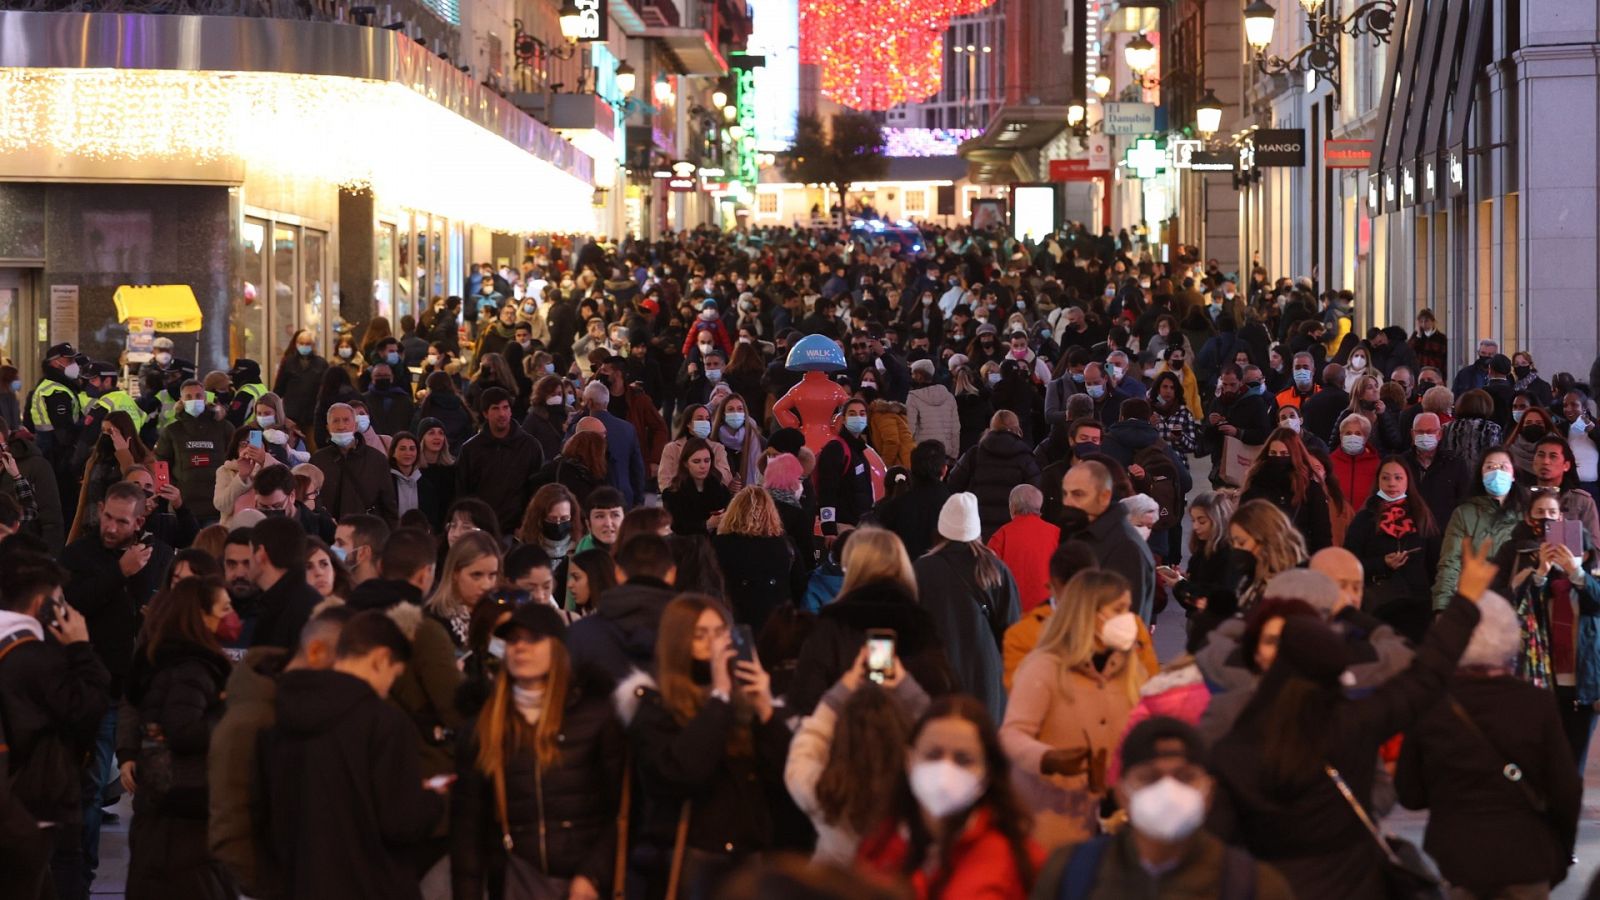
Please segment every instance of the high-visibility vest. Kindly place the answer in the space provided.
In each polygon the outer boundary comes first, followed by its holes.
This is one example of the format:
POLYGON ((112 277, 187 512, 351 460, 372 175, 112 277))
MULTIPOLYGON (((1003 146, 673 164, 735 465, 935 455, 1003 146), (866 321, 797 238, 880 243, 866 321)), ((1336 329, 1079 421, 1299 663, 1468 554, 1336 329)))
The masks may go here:
POLYGON ((36 432, 49 432, 54 430, 55 426, 50 418, 47 401, 53 395, 64 392, 73 398, 73 418, 77 419, 81 409, 77 393, 59 382, 45 379, 36 387, 30 406, 30 411, 33 421, 33 427, 36 432))
POLYGON ((108 413, 118 411, 126 412, 131 418, 136 433, 142 428, 148 417, 146 413, 139 407, 133 397, 125 391, 119 389, 108 392, 93 402, 89 408, 89 414, 97 408, 104 408, 108 413))
POLYGON ((249 410, 243 425, 247 426, 253 423, 256 418, 255 407, 262 396, 268 391, 265 385, 260 383, 251 383, 237 389, 236 396, 249 397, 250 405, 249 410))

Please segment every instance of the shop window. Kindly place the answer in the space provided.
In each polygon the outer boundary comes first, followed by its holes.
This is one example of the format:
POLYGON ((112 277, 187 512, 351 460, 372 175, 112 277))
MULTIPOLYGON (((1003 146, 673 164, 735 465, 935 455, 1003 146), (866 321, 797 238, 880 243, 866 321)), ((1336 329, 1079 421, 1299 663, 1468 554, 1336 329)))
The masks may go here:
POLYGON ((299 286, 299 251, 298 228, 280 225, 273 228, 271 272, 272 278, 272 294, 270 315, 272 323, 269 342, 280 341, 287 343, 297 329, 299 286))
POLYGON ((395 302, 394 287, 395 226, 380 222, 375 231, 374 308, 377 314, 391 318, 391 323, 398 329, 399 318, 412 313, 409 309, 398 306, 395 302))
POLYGON ((905 194, 905 211, 909 214, 921 214, 926 212, 926 192, 923 190, 908 190, 905 194))
POLYGON ((1501 280, 1501 327, 1498 335, 1487 331, 1479 337, 1497 337, 1502 354, 1509 355, 1520 348, 1520 300, 1517 288, 1519 280, 1518 232, 1519 194, 1507 193, 1502 204, 1502 257, 1499 272, 1501 280))
POLYGON ((310 228, 303 230, 301 296, 303 307, 301 327, 311 330, 314 335, 323 336, 330 312, 325 282, 325 259, 326 233, 310 228))
POLYGON ((768 215, 776 215, 779 211, 779 195, 775 192, 763 192, 758 195, 758 210, 761 214, 768 215))
POLYGON ((241 230, 240 263, 241 284, 234 293, 230 313, 230 357, 255 359, 265 364, 268 358, 265 319, 269 293, 266 267, 268 255, 267 242, 268 224, 263 220, 246 217, 241 230))

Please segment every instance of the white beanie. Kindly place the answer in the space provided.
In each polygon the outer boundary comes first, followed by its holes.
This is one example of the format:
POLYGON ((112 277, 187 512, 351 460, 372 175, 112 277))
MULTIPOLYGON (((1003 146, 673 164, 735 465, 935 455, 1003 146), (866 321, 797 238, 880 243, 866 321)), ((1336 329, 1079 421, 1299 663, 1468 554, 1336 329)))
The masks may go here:
POLYGON ((1275 575, 1266 583, 1263 596, 1269 599, 1289 599, 1305 601, 1325 617, 1329 616, 1340 600, 1340 593, 1337 583, 1321 572, 1309 569, 1293 568, 1275 575))
POLYGON ((938 534, 949 541, 968 542, 979 539, 981 535, 981 526, 976 495, 969 492, 961 492, 949 496, 941 511, 938 522, 938 534))
POLYGON ((935 368, 933 362, 927 359, 921 359, 911 363, 910 368, 912 372, 920 372, 926 377, 931 380, 935 377, 935 368))

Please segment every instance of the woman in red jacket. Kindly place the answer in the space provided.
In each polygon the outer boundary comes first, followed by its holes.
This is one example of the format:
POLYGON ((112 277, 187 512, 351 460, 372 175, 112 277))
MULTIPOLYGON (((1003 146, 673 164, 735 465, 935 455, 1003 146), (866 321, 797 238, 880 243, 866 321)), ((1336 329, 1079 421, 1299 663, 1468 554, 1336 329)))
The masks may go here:
POLYGON ((1373 446, 1371 425, 1365 417, 1352 415, 1346 417, 1338 426, 1338 446, 1332 449, 1330 455, 1332 466, 1330 474, 1339 483, 1352 506, 1360 507, 1374 493, 1381 456, 1373 446))
POLYGON ((933 702, 911 733, 905 776, 896 791, 892 817, 862 843, 857 858, 865 867, 910 883, 918 900, 978 897, 1002 899, 1027 897, 1044 854, 1027 836, 1031 819, 1012 791, 1008 761, 1000 746, 996 729, 985 708, 970 696, 952 695, 933 702))

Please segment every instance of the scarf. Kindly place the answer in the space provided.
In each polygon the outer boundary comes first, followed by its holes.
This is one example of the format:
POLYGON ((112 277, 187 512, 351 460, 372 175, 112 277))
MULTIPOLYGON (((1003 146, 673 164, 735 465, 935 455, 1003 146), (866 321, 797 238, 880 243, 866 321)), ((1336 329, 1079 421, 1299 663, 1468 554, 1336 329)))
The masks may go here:
POLYGON ((769 487, 768 490, 776 503, 782 503, 797 507, 800 506, 798 492, 779 489, 769 487))
POLYGON ((536 725, 541 715, 546 695, 545 688, 527 689, 514 685, 512 687, 514 705, 517 711, 528 725, 536 725))
POLYGON ((553 560, 565 559, 569 554, 573 543, 570 535, 559 542, 552 542, 541 537, 540 544, 548 556, 553 560))
POLYGON ((1527 390, 1532 382, 1539 378, 1539 374, 1536 369, 1531 367, 1527 376, 1517 379, 1513 385, 1513 391, 1518 392, 1527 390))

